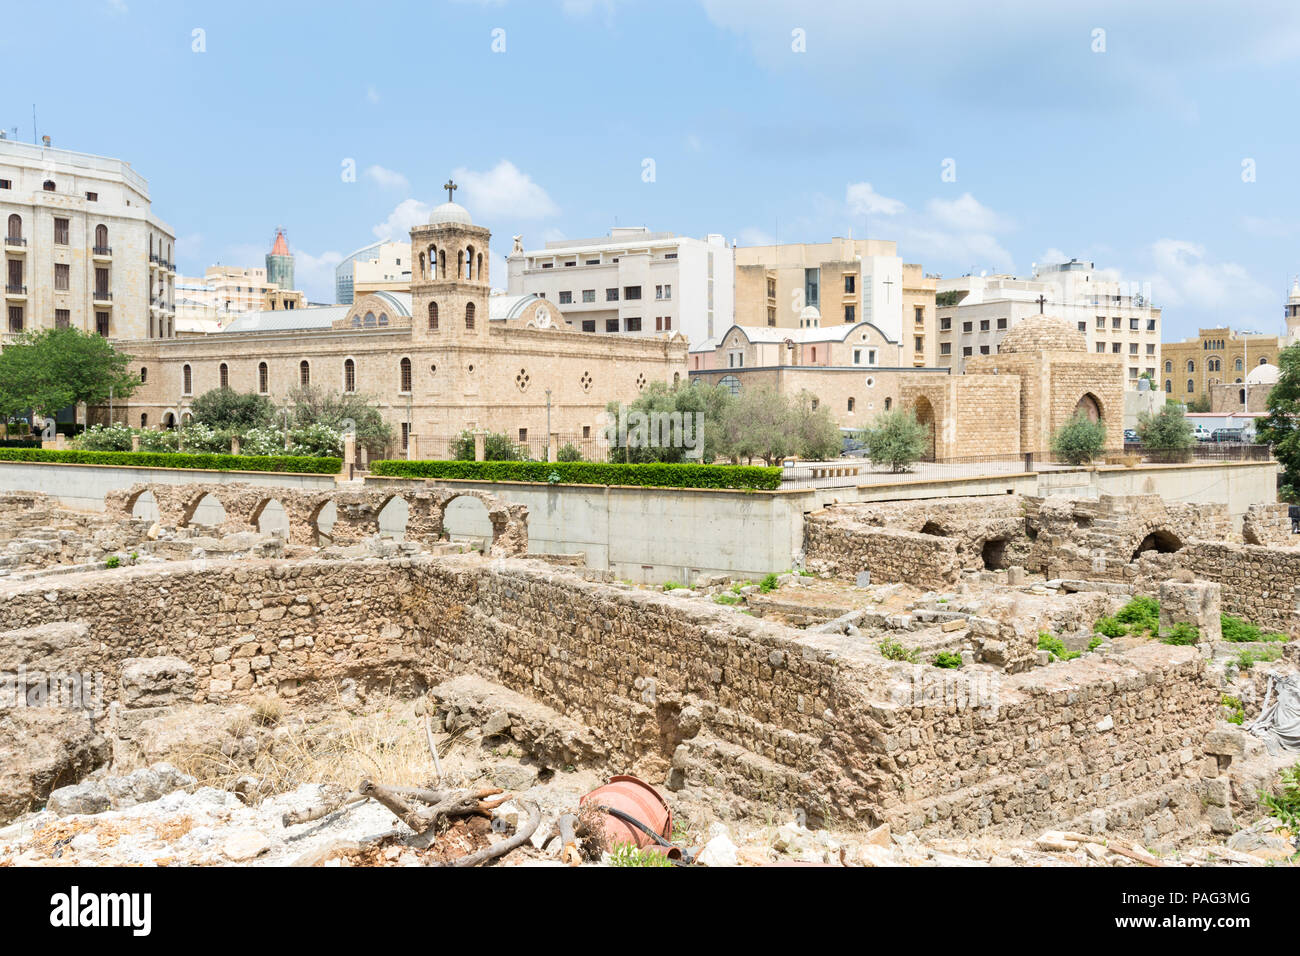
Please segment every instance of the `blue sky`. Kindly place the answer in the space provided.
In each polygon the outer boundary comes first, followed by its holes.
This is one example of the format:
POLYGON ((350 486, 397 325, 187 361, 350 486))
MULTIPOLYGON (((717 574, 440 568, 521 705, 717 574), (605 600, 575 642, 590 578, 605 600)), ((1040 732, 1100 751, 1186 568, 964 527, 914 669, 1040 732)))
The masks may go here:
POLYGON ((341 256, 383 234, 401 235, 437 201, 449 173, 463 185, 456 198, 493 232, 498 257, 518 232, 530 247, 550 238, 601 235, 616 221, 697 236, 716 231, 742 243, 821 240, 848 233, 897 240, 904 259, 947 276, 982 270, 1028 273, 1033 262, 1076 255, 1150 288, 1164 311, 1167 340, 1217 323, 1275 331, 1291 275, 1300 271, 1300 220, 1295 105, 1300 63, 1300 3, 1092 2, 1086 4, 912 2, 887 6, 855 0, 456 0, 416 3, 165 3, 142 0, 82 0, 64 5, 10 4, 0 49, 6 75, 0 125, 30 142, 34 102, 39 130, 60 146, 128 159, 150 182, 155 211, 177 230, 179 267, 192 275, 211 263, 260 264, 277 224, 287 227, 301 284, 316 301, 332 298, 332 268, 341 256), (355 161, 356 182, 343 181, 347 160, 355 161))

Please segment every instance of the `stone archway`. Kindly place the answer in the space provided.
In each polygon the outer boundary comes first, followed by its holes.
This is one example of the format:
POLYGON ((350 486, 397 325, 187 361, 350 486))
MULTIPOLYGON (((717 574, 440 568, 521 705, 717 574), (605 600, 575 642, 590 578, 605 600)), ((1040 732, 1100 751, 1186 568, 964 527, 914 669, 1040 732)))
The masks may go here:
POLYGON ((521 556, 527 554, 528 542, 527 518, 528 512, 527 506, 504 502, 496 496, 480 490, 439 487, 431 484, 430 489, 432 497, 431 504, 436 516, 430 518, 430 533, 441 535, 445 529, 445 517, 448 504, 459 497, 473 497, 481 501, 487 509, 487 516, 492 528, 492 538, 488 553, 498 557, 521 556))
POLYGON ((275 497, 269 497, 258 502, 249 518, 249 524, 259 532, 263 533, 274 532, 279 532, 286 541, 290 540, 292 529, 292 525, 287 508, 275 497))
POLYGON ((915 418, 919 424, 926 426, 928 431, 927 450, 923 456, 923 460, 932 462, 936 460, 937 425, 934 407, 926 396, 922 395, 916 398, 914 409, 915 418))
POLYGON ((185 508, 181 522, 181 526, 199 525, 215 529, 221 528, 230 518, 229 512, 220 498, 210 490, 202 490, 192 498, 185 508))
POLYGON ((1082 414, 1092 422, 1104 421, 1103 409, 1099 399, 1093 393, 1089 392, 1081 396, 1077 402, 1074 411, 1074 415, 1082 414))
POLYGON ((1153 528, 1148 530, 1144 537, 1140 540, 1132 554, 1130 561, 1136 561, 1144 552, 1174 553, 1182 549, 1183 543, 1179 537, 1166 529, 1162 528, 1153 528))

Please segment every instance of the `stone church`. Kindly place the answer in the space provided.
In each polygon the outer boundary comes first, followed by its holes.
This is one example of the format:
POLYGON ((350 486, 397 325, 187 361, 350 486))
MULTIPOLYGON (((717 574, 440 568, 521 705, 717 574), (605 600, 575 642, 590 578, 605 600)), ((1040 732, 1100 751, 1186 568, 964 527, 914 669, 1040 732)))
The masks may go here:
POLYGON ((602 435, 604 406, 611 400, 630 402, 653 380, 672 384, 686 379, 687 342, 681 335, 623 336, 578 331, 554 304, 536 295, 491 295, 489 269, 489 230, 474 223, 467 209, 449 199, 410 232, 414 262, 410 293, 375 292, 346 305, 257 313, 237 319, 220 332, 165 340, 121 342, 144 383, 127 401, 116 406, 114 418, 136 427, 171 427, 186 421, 193 398, 220 386, 267 395, 277 406, 284 406, 292 388, 305 386, 370 395, 398 438, 387 454, 445 458, 448 440, 466 428, 483 428, 528 443, 534 457, 543 457, 549 430, 579 445, 602 435))

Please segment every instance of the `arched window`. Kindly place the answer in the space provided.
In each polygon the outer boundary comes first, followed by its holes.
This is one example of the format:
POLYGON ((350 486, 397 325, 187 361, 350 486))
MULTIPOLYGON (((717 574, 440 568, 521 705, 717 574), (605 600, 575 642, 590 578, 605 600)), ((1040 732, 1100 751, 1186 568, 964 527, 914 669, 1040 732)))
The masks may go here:
POLYGON ((473 276, 475 252, 473 246, 468 246, 465 260, 465 273, 463 277, 467 280, 471 280, 475 277, 473 276))
POLYGON ((482 253, 477 254, 476 274, 476 278, 478 281, 482 281, 482 275, 483 257, 482 253))
POLYGON ((141 367, 140 372, 140 376, 141 384, 147 383, 148 370, 147 367, 141 367))
POLYGON ((46 180, 43 184, 43 190, 45 191, 52 192, 56 191, 56 186, 53 180, 46 180))
POLYGON ((446 255, 445 250, 438 250, 438 277, 445 279, 446 275, 446 255))
POLYGON ((356 388, 356 372, 354 359, 348 358, 344 364, 344 392, 355 392, 356 388))
POLYGON ((847 400, 847 411, 852 413, 855 409, 855 398, 850 396, 847 400))
POLYGON ((305 359, 300 362, 300 386, 304 388, 309 387, 311 378, 310 371, 310 363, 305 359))
POLYGON ((12 214, 8 217, 7 224, 7 238, 16 239, 22 238, 22 218, 17 214, 12 214))
POLYGON ((1190 393, 1194 392, 1194 382, 1192 379, 1188 379, 1186 385, 1186 392, 1190 393))
POLYGON ((738 395, 742 387, 739 379, 733 375, 727 375, 722 378, 719 383, 722 387, 726 388, 733 396, 738 395))
POLYGON ((1221 367, 1221 361, 1217 358, 1211 358, 1208 362, 1208 370, 1212 372, 1220 371, 1221 367))
POLYGON ((140 426, 142 429, 147 427, 148 423, 148 413, 141 413, 140 418, 140 426))
POLYGON ((1194 360, 1189 360, 1187 363, 1187 370, 1189 373, 1195 371, 1195 364, 1194 360))
POLYGON ((884 408, 887 412, 892 408, 892 398, 886 397, 884 404, 884 408))
POLYGON ((1244 406, 1246 402, 1246 392, 1244 388, 1239 390, 1239 403, 1244 406))
POLYGON ((1172 383, 1170 379, 1166 379, 1164 384, 1164 388, 1165 392, 1171 394, 1172 392, 1172 383))
POLYGON ((403 357, 400 362, 400 386, 399 391, 403 393, 410 393, 412 390, 412 364, 409 358, 403 357))
POLYGON ((1263 365, 1267 364, 1269 360, 1267 356, 1259 358, 1259 365, 1263 365))
POLYGON ((436 302, 431 301, 428 305, 428 329, 431 331, 437 331, 439 328, 439 316, 438 307, 436 302))
POLYGON ((95 251, 99 252, 107 250, 108 246, 108 230, 106 225, 100 224, 95 227, 95 251))
POLYGON ((182 392, 187 395, 192 394, 192 367, 188 364, 184 364, 182 371, 182 392))
POLYGON ((1172 361, 1165 361, 1165 372, 1168 373, 1172 372, 1172 361))
POLYGON ((224 362, 219 365, 219 387, 224 388, 229 388, 229 374, 228 365, 224 362))
POLYGON ((422 279, 427 277, 425 269, 425 254, 421 252, 418 259, 419 267, 419 274, 422 279))
POLYGON ((372 328, 376 326, 377 322, 375 314, 372 312, 366 312, 364 319, 364 326, 367 328, 372 328))
POLYGON ((1239 372, 1243 370, 1243 361, 1241 358, 1237 358, 1234 363, 1234 370, 1239 372))
POLYGON ((260 393, 265 394, 269 393, 269 369, 266 362, 260 362, 258 366, 258 387, 260 393))
POLYGON ((389 316, 385 313, 380 313, 378 318, 378 322, 379 326, 383 327, 389 325, 389 316))
POLYGON ((465 315, 465 326, 467 330, 473 330, 475 327, 475 312, 476 310, 475 303, 470 302, 466 304, 465 315))
POLYGON ((465 254, 463 250, 457 252, 457 261, 456 278, 459 279, 464 277, 465 269, 465 254))

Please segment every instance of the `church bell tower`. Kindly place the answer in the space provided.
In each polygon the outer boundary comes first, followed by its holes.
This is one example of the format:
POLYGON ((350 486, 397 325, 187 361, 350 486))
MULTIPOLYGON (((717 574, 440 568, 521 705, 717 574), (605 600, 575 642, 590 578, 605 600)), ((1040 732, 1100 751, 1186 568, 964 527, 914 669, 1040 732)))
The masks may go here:
POLYGON ((416 337, 468 343, 487 336, 488 315, 490 230, 473 223, 468 211, 452 199, 457 186, 451 179, 442 187, 448 191, 448 201, 433 209, 427 224, 413 227, 410 233, 413 260, 411 288, 413 333, 416 337))

